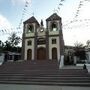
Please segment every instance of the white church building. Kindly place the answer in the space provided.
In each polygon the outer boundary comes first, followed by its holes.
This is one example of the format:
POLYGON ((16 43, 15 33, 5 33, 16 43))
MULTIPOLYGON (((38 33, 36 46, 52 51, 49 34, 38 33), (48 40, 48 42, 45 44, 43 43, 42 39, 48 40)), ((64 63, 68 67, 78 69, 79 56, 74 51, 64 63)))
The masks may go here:
POLYGON ((39 23, 34 16, 31 17, 23 23, 24 25, 23 34, 22 49, 22 59, 25 60, 60 60, 64 53, 64 43, 62 29, 62 21, 61 17, 56 14, 58 13, 53 13, 51 16, 46 19, 46 28, 44 28, 42 19, 40 25, 39 23))

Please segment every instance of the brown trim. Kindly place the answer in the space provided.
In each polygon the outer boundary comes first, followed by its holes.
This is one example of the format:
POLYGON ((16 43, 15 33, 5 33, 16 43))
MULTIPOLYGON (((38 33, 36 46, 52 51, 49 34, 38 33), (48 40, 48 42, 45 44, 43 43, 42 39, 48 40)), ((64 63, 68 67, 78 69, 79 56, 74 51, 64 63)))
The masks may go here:
POLYGON ((59 21, 59 27, 60 25, 59 29, 60 27, 59 32, 59 46, 60 52, 60 56, 59 59, 60 57, 59 63, 61 60, 61 32, 60 32, 62 29, 61 25, 61 21, 59 21))
POLYGON ((24 60, 24 38, 22 34, 22 52, 21 56, 22 54, 21 59, 24 60))
POLYGON ((48 25, 48 21, 46 21, 46 28, 47 26, 46 33, 46 52, 47 60, 49 60, 49 36, 48 25))
POLYGON ((35 36, 33 37, 23 37, 26 39, 35 38, 35 36))
POLYGON ((24 26, 22 37, 22 54, 21 59, 24 60, 25 58, 25 37, 24 39, 25 35, 25 23, 24 25, 23 28, 24 26))
POLYGON ((47 35, 50 37, 54 37, 59 36, 59 34, 57 35, 47 35))
POLYGON ((48 30, 46 32, 46 59, 49 60, 49 41, 48 30))
MULTIPOLYGON (((37 60, 37 30, 35 30, 35 34, 34 45, 34 60, 37 60)), ((36 25, 35 28, 36 29, 37 29, 36 25)))
POLYGON ((63 55, 64 55, 64 43, 62 30, 62 22, 60 20, 59 24, 60 22, 60 30, 59 31, 60 35, 59 33, 60 43, 60 56, 63 55))

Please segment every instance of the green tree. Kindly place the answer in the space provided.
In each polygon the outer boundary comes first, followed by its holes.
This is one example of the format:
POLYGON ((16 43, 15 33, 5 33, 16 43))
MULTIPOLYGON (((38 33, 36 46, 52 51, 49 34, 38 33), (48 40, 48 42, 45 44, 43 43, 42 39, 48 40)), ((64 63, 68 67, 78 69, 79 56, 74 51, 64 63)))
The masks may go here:
POLYGON ((4 51, 11 51, 12 48, 10 43, 7 39, 4 44, 4 51))
POLYGON ((76 49, 81 48, 85 47, 84 46, 82 43, 78 42, 74 43, 76 49))
POLYGON ((8 38, 9 44, 10 42, 11 47, 15 47, 20 43, 21 39, 19 36, 18 37, 14 31, 8 38))
POLYGON ((17 36, 15 32, 11 34, 8 38, 9 39, 5 41, 4 44, 4 51, 19 52, 21 51, 21 47, 18 46, 19 42, 20 44, 21 38, 18 36, 17 36))
POLYGON ((2 41, 0 39, 0 52, 3 52, 3 49, 4 45, 2 41))
POLYGON ((90 40, 87 40, 86 44, 88 48, 89 47, 90 49, 90 40))
MULTIPOLYGON (((86 58, 85 48, 83 44, 78 42, 75 43, 75 49, 74 47, 75 53, 74 52, 75 55, 76 56, 81 60, 85 60, 86 58)), ((81 62, 83 61, 78 61, 81 62)))

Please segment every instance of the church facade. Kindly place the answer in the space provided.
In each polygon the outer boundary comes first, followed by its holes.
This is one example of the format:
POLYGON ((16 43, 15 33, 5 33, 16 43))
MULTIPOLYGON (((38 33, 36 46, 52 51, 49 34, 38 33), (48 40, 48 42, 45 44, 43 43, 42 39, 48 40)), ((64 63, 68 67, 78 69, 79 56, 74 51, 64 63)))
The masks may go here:
POLYGON ((27 20, 22 24, 24 24, 22 45, 22 59, 25 60, 60 60, 61 57, 64 53, 64 43, 62 29, 62 21, 61 17, 56 14, 58 13, 53 13, 51 16, 46 19, 46 28, 44 28, 42 19, 41 22, 41 23, 40 25, 34 16, 33 16, 27 20))

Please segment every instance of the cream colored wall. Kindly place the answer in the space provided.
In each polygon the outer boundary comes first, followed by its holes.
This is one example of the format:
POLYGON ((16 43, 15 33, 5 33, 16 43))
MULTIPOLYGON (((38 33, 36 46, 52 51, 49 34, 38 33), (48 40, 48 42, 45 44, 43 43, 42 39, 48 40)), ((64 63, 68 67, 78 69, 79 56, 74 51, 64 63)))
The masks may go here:
POLYGON ((45 36, 46 34, 46 32, 44 30, 43 32, 39 32, 37 33, 39 37, 40 36, 45 36))
POLYGON ((59 61, 60 57, 60 46, 59 41, 59 37, 49 37, 49 59, 52 59, 52 48, 55 48, 53 47, 57 48, 57 56, 59 61), (52 39, 56 39, 57 44, 56 42, 56 44, 52 44, 52 39))
POLYGON ((49 29, 49 35, 59 35, 59 30, 57 31, 50 31, 49 29))
POLYGON ((27 60, 27 51, 28 49, 32 49, 32 60, 34 60, 34 39, 26 39, 25 42, 25 60, 27 60), (28 46, 27 43, 28 40, 31 40, 32 41, 32 45, 28 46))
POLYGON ((25 37, 31 37, 35 36, 35 33, 33 33, 29 32, 31 33, 27 33, 26 32, 25 37))
POLYGON ((45 49, 46 45, 39 45, 36 47, 40 48, 38 47, 44 47, 45 49))

